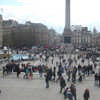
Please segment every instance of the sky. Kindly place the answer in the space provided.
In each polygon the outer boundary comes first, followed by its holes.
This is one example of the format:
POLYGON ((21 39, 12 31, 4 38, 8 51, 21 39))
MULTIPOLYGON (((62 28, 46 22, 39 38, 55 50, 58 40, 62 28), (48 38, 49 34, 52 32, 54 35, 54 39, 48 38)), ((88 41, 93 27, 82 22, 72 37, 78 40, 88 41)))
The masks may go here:
MULTIPOLYGON (((48 28, 52 28, 56 30, 56 32, 61 33, 62 33, 65 25, 65 0, 0 0, 0 14, 2 14, 4 20, 11 19, 18 21, 20 23, 25 23, 25 21, 30 21, 36 23, 41 23, 45 24, 48 28)), ((96 27, 97 31, 100 31, 100 12, 99 14, 100 6, 100 0, 71 0, 71 25, 80 25, 89 27, 90 30, 93 30, 93 27, 96 27)))

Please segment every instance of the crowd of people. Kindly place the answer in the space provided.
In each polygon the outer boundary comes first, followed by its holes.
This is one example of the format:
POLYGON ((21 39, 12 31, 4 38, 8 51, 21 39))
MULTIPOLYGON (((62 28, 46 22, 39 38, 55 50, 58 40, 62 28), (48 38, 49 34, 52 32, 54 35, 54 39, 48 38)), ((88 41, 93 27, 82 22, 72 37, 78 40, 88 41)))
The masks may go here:
MULTIPOLYGON (((60 86, 60 88, 59 92, 62 93, 62 90, 65 99, 73 100, 74 97, 74 100, 77 100, 77 97, 75 84, 78 80, 78 82, 82 82, 84 78, 94 74, 95 84, 95 85, 100 87, 100 71, 99 71, 95 73, 97 65, 93 58, 95 57, 92 55, 87 54, 89 53, 84 54, 80 54, 77 56, 72 57, 71 54, 68 58, 64 56, 67 55, 64 52, 62 53, 48 52, 48 51, 44 53, 40 53, 40 56, 38 60, 42 63, 37 66, 31 65, 33 64, 27 63, 28 64, 21 63, 21 67, 20 69, 19 63, 16 63, 12 62, 3 67, 3 77, 4 77, 6 72, 8 74, 12 72, 17 72, 17 78, 19 78, 20 73, 23 72, 26 74, 22 77, 25 79, 29 79, 29 78, 33 79, 34 78, 33 73, 35 72, 39 72, 40 78, 45 77, 46 88, 49 88, 50 86, 50 81, 57 83, 59 82, 60 86), (67 86, 67 82, 70 82, 71 84, 71 86, 69 87, 65 87, 67 86), (88 64, 86 66, 85 61, 86 59, 88 62, 88 64), (67 81, 63 75, 64 75, 65 74, 67 78, 67 81), (49 66, 48 63, 51 63, 52 67, 49 66), (79 59, 82 62, 78 63, 79 59), (55 59, 59 58, 57 62, 55 59), (90 63, 91 60, 94 63, 90 63), (54 62, 56 61, 56 63, 54 62), (74 62, 74 66, 73 64, 74 62)), ((84 99, 84 100, 88 100, 88 99, 90 96, 89 89, 86 89, 83 95, 84 99)))
MULTIPOLYGON (((55 70, 57 67, 57 72, 56 72, 57 74, 55 74, 55 71, 51 72, 52 70, 53 69, 48 70, 45 76, 46 88, 49 88, 49 81, 50 81, 53 79, 51 78, 53 75, 54 74, 54 78, 55 76, 55 75, 59 76, 58 77, 56 81, 56 83, 59 79, 60 85, 60 93, 62 93, 62 90, 65 89, 64 92, 64 97, 65 99, 69 98, 69 100, 73 100, 73 96, 74 98, 74 100, 77 100, 76 89, 74 84, 76 83, 77 78, 78 76, 78 81, 81 82, 82 82, 84 78, 90 76, 90 75, 94 75, 95 79, 95 84, 99 86, 100 86, 99 83, 100 85, 100 72, 99 70, 97 75, 97 73, 95 73, 97 65, 93 58, 94 55, 90 56, 88 55, 90 54, 87 54, 83 55, 85 54, 77 56, 77 59, 76 61, 76 58, 73 58, 73 60, 70 56, 67 60, 69 61, 66 63, 66 58, 65 60, 64 55, 60 55, 59 58, 59 65, 57 61, 56 66, 55 68, 54 66, 55 70), (72 82, 71 87, 64 88, 66 87, 66 82, 63 76, 64 71, 66 72, 67 78, 68 76, 67 82, 70 81, 72 82), (77 64, 77 61, 78 60, 80 60, 81 58, 81 62, 79 62, 84 64, 81 65, 82 64, 77 64), (86 59, 87 61, 88 59, 88 63, 86 66, 84 63, 86 59), (74 61, 76 64, 74 67, 72 64, 74 61), (90 63, 92 60, 92 64, 90 63), (52 75, 51 73, 52 73, 53 73, 52 75)), ((86 90, 85 90, 83 95, 84 99, 84 100, 88 100, 90 96, 89 90, 87 87, 86 90)), ((53 59, 52 57, 51 63, 53 64, 54 57, 53 59)), ((52 56, 53 54, 50 55, 53 57, 55 56, 52 56)))

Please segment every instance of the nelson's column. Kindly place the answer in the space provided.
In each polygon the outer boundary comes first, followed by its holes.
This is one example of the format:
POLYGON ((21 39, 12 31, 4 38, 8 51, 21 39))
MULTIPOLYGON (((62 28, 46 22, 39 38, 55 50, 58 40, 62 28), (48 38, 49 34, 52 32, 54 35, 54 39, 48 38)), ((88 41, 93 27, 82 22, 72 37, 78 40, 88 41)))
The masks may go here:
POLYGON ((65 51, 67 52, 71 52, 73 50, 72 39, 72 32, 70 28, 70 0, 66 0, 65 5, 66 5, 65 10, 65 26, 63 34, 64 43, 65 51))

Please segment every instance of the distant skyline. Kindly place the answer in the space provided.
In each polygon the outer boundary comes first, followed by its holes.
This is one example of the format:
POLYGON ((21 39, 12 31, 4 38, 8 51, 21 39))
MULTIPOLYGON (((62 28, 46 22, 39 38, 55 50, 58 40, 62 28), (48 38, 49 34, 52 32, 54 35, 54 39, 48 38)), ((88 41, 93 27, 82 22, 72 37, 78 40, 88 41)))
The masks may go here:
MULTIPOLYGON (((25 23, 25 21, 30 21, 34 23, 41 23, 45 24, 48 28, 52 28, 56 30, 58 33, 62 33, 65 25, 65 0, 0 0, 0 12, 3 16, 3 18, 4 20, 11 19, 18 21, 20 23, 25 23)), ((89 28, 92 32, 93 27, 96 27, 97 30, 100 31, 100 15, 99 11, 100 7, 100 1, 98 0, 71 0, 71 25, 80 25, 89 27, 89 28)))

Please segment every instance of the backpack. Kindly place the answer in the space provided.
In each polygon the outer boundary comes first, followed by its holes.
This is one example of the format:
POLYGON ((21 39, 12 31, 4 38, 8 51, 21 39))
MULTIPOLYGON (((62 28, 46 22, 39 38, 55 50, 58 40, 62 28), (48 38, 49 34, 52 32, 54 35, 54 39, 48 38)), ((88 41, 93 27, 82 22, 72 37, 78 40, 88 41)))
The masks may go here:
POLYGON ((27 70, 26 68, 26 74, 30 73, 29 72, 28 68, 27 70))

